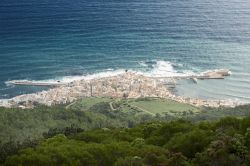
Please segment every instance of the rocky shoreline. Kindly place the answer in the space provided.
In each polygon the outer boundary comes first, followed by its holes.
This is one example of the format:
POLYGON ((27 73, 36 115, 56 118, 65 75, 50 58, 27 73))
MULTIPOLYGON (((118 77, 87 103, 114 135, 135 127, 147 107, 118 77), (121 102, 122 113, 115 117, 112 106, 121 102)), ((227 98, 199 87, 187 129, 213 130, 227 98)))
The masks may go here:
POLYGON ((70 103, 78 99, 86 97, 101 97, 124 98, 156 97, 170 99, 178 102, 190 104, 195 106, 216 107, 234 107, 242 104, 242 103, 224 100, 209 100, 195 99, 178 96, 175 95, 170 92, 168 85, 174 84, 175 79, 168 79, 147 77, 143 75, 137 73, 131 72, 127 72, 114 76, 101 78, 97 78, 89 80, 80 80, 72 82, 68 84, 58 86, 53 88, 49 90, 36 93, 17 96, 11 99, 0 100, 0 107, 7 107, 32 108, 35 106, 40 104, 50 106, 58 104, 63 104, 70 103))

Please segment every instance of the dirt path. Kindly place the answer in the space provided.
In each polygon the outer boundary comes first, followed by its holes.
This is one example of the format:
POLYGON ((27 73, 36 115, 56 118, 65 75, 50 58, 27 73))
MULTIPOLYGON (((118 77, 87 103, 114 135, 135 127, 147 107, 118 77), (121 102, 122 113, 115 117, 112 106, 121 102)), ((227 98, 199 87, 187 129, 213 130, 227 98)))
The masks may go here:
POLYGON ((76 101, 66 106, 65 108, 68 109, 78 101, 76 101))
POLYGON ((118 109, 114 109, 113 104, 112 106, 113 101, 109 103, 111 110, 114 111, 118 109))
MULTIPOLYGON (((140 107, 136 106, 132 104, 129 104, 127 101, 126 104, 131 107, 140 111, 145 112, 154 116, 155 114, 148 111, 140 107)), ((114 108, 112 104, 113 104, 113 101, 109 103, 111 110, 113 111, 118 110, 114 108)), ((121 107, 121 106, 120 105, 120 107, 121 107)))
POLYGON ((140 107, 136 106, 132 104, 129 104, 130 106, 141 111, 145 112, 154 116, 155 116, 155 114, 144 109, 140 107))

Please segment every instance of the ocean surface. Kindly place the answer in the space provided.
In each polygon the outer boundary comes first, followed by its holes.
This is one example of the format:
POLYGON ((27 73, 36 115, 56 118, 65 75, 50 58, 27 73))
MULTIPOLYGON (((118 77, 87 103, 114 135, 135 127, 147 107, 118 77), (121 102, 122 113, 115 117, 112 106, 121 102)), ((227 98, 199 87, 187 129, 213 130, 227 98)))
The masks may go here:
POLYGON ((10 98, 17 95, 45 90, 41 87, 29 87, 8 85, 8 81, 15 80, 56 81, 68 82, 77 79, 111 75, 117 74, 127 69, 155 76, 164 76, 180 74, 200 73, 207 70, 225 68, 231 70, 232 75, 224 80, 213 80, 199 81, 195 84, 187 80, 178 82, 176 93, 185 96, 215 99, 228 99, 246 101, 250 101, 250 0, 244 0, 149 0, 124 0, 120 1, 114 0, 70 0, 0 0, 0 98, 10 98))

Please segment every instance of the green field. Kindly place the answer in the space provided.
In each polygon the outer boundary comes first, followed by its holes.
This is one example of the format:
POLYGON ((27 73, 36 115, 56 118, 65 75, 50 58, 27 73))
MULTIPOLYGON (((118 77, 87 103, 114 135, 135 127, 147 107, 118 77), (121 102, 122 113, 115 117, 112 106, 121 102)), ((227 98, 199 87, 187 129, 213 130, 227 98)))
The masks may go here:
POLYGON ((131 99, 129 99, 118 100, 107 98, 99 98, 93 97, 91 98, 86 98, 73 103, 66 107, 68 108, 76 110, 81 110, 85 111, 90 110, 94 106, 99 104, 97 103, 102 104, 102 105, 106 103, 106 106, 111 110, 115 110, 129 113, 130 112, 144 113, 152 115, 161 114, 167 114, 173 116, 182 116, 186 114, 194 114, 200 112, 200 109, 196 107, 192 106, 188 104, 178 103, 178 102, 166 99, 154 98, 131 99))
POLYGON ((131 102, 130 103, 130 104, 138 107, 144 110, 152 113, 155 114, 159 113, 160 114, 169 114, 174 115, 179 114, 183 114, 184 112, 189 113, 196 113, 200 112, 199 108, 186 104, 179 103, 175 101, 164 99, 150 98, 147 100, 135 100, 131 102))

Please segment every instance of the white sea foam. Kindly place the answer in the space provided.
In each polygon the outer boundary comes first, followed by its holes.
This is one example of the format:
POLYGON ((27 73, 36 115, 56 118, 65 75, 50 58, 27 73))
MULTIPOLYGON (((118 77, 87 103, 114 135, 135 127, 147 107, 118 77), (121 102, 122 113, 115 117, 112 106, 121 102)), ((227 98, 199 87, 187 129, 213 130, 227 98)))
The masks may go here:
POLYGON ((105 70, 105 71, 93 74, 82 75, 76 76, 70 76, 58 77, 54 79, 40 80, 16 80, 6 81, 5 84, 9 86, 13 85, 13 83, 18 82, 26 82, 40 84, 64 84, 79 80, 89 80, 98 78, 109 77, 124 73, 125 73, 125 70, 119 69, 121 70, 117 70, 107 69, 109 70, 105 70))
POLYGON ((148 65, 143 61, 141 61, 137 63, 139 64, 139 65, 143 67, 148 67, 148 65))
POLYGON ((172 63, 168 61, 156 61, 156 64, 154 64, 152 70, 143 74, 147 75, 145 76, 156 77, 169 77, 180 76, 184 76, 193 75, 194 73, 190 71, 186 70, 187 71, 182 71, 182 72, 175 70, 174 67, 173 63, 172 63))
MULTIPOLYGON (((101 72, 96 73, 92 74, 83 75, 75 76, 70 76, 58 77, 54 79, 40 80, 15 80, 7 81, 6 84, 9 85, 13 85, 13 83, 18 82, 24 82, 35 83, 40 84, 38 83, 45 84, 64 84, 79 80, 89 80, 98 78, 109 77, 125 73, 125 69, 114 70, 109 68, 101 72)), ((171 62, 167 61, 156 61, 156 62, 149 71, 145 72, 146 71, 134 70, 129 70, 130 72, 134 72, 140 74, 150 77, 164 77, 183 76, 194 75, 195 73, 191 71, 189 71, 179 72, 174 69, 174 65, 171 62)), ((148 65, 144 62, 139 62, 140 65, 148 65)))

